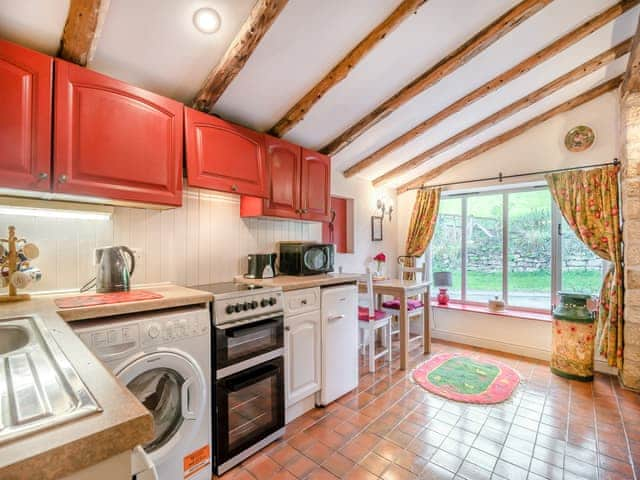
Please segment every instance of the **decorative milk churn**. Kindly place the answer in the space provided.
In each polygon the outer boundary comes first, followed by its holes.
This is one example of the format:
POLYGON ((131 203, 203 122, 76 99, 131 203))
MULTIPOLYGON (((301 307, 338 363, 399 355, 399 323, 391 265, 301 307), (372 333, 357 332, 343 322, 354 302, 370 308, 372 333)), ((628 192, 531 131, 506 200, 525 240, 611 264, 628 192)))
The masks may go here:
POLYGON ((594 338, 595 332, 594 317, 587 307, 587 302, 591 297, 590 295, 567 292, 558 292, 560 302, 553 311, 553 319, 551 371, 556 374, 565 378, 583 381, 592 381, 594 368, 594 338))

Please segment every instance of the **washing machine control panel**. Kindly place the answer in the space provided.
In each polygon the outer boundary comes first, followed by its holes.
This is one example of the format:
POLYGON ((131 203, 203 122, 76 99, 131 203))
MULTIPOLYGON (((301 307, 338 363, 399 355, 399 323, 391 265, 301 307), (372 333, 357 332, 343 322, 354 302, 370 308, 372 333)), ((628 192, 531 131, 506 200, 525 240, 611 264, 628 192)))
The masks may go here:
POLYGON ((76 330, 80 338, 89 348, 98 353, 114 356, 144 346, 159 345, 174 342, 184 338, 202 335, 208 335, 210 331, 210 316, 207 308, 196 314, 183 315, 179 313, 159 315, 148 314, 136 321, 125 319, 114 321, 99 328, 86 328, 81 327, 76 330))

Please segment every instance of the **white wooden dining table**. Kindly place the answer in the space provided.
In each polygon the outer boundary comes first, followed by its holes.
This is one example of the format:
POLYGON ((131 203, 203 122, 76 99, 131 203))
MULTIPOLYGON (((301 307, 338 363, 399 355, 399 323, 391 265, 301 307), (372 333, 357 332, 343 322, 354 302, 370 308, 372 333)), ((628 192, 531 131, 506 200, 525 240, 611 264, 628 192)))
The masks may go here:
MULTIPOLYGON (((392 279, 386 279, 373 282, 373 289, 377 304, 375 308, 380 308, 383 296, 388 295, 399 299, 400 303, 399 315, 400 339, 400 369, 405 371, 408 367, 409 361, 409 319, 407 313, 407 300, 412 297, 421 296, 424 307, 423 342, 423 353, 428 354, 431 350, 430 319, 430 291, 431 281, 392 279)), ((367 288, 366 279, 364 278, 358 282, 360 292, 365 293, 367 288)))

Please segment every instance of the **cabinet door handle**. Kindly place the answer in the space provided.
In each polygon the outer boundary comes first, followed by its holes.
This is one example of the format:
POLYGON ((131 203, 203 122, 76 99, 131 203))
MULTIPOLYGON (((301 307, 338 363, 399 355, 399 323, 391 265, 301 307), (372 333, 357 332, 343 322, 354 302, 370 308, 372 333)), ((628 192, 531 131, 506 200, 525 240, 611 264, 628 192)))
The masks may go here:
POLYGON ((328 317, 328 321, 335 321, 340 320, 346 317, 344 316, 346 315, 342 314, 340 315, 330 316, 328 317))
POLYGON ((285 327, 285 331, 290 331, 290 326, 285 326, 284 329, 285 327))
POLYGON ((58 177, 58 182, 61 183, 66 183, 68 178, 66 174, 63 174, 58 177))
POLYGON ((236 192, 238 190, 238 186, 234 184, 231 186, 231 190, 234 192, 236 192))
POLYGON ((40 174, 39 172, 38 179, 40 180, 44 180, 48 178, 49 176, 49 174, 45 172, 41 172, 40 174))
POLYGON ((308 300, 305 299, 301 300, 301 304, 304 305, 308 304, 307 303, 307 301, 308 300))

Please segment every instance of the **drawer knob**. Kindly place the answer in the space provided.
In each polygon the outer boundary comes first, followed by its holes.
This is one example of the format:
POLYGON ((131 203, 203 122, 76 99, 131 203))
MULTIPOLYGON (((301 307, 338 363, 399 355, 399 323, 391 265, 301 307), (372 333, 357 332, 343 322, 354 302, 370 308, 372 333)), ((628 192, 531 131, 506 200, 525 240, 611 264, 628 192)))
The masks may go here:
POLYGON ((234 183, 231 187, 231 189, 234 193, 235 192, 238 190, 238 186, 235 184, 234 183))
POLYGON ((285 331, 290 331, 291 330, 290 326, 285 326, 285 331))
POLYGON ((66 183, 68 178, 66 174, 63 174, 58 177, 58 182, 61 183, 66 183))
POLYGON ((305 299, 304 298, 301 302, 302 305, 306 305, 307 304, 307 300, 305 299))
POLYGON ((48 178, 49 176, 49 174, 45 172, 40 172, 38 176, 39 180, 44 180, 48 178))

